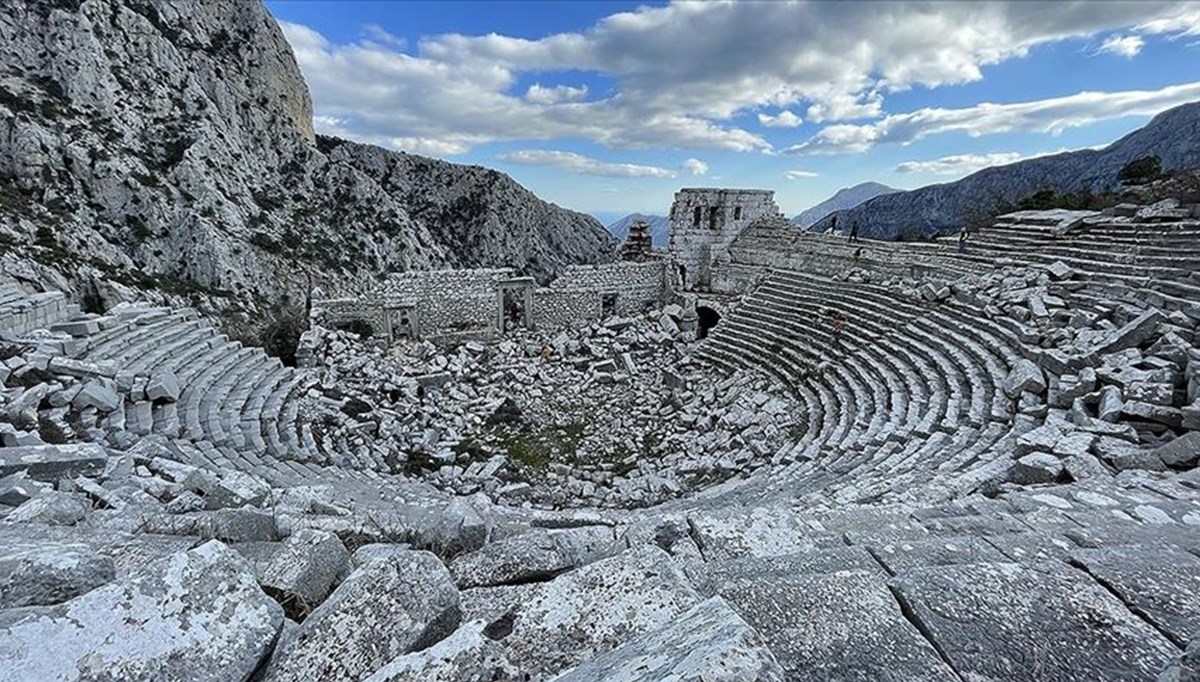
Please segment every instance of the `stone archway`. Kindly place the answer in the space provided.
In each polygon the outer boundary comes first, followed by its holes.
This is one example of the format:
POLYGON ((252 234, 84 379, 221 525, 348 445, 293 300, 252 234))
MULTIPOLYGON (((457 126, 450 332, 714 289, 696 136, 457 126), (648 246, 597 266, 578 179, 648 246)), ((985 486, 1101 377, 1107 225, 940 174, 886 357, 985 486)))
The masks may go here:
POLYGON ((701 339, 706 338, 710 330, 716 327, 722 318, 721 314, 716 310, 708 306, 699 305, 696 307, 697 319, 697 338, 701 339))

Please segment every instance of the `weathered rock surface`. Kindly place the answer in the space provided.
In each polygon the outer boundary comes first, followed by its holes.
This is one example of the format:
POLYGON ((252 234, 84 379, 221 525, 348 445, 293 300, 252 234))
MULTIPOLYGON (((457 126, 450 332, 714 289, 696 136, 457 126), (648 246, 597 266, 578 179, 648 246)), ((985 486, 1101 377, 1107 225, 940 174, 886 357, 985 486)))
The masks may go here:
POLYGON ((784 680, 783 671, 758 634, 718 596, 698 604, 667 627, 641 636, 612 651, 602 654, 582 665, 554 678, 555 682, 630 682, 641 679, 674 680, 681 682, 775 682, 784 680))
POLYGON ((423 649, 441 640, 456 629, 461 617, 459 595, 445 566, 429 552, 413 552, 372 559, 355 570, 302 624, 294 640, 281 646, 266 676, 269 682, 281 682, 317 679, 348 682, 361 680, 399 656, 423 649))
POLYGON ((1085 576, 1070 573, 1068 569, 1049 564, 1036 568, 1007 564, 970 564, 919 568, 908 571, 894 579, 900 597, 926 630, 930 632, 960 675, 994 680, 1061 679, 1113 680, 1150 679, 1167 665, 1176 650, 1167 639, 1125 608, 1121 602, 1085 576), (1049 627, 1056 635, 1051 639, 1042 635, 1049 627))
POLYGON ((506 660, 501 646, 485 635, 485 622, 476 620, 464 624, 452 634, 425 650, 403 655, 393 660, 363 681, 366 682, 478 682, 521 679, 519 669, 506 660))
POLYGON ((200 679, 246 680, 270 650, 283 620, 282 609, 260 590, 248 565, 234 552, 215 540, 190 551, 163 558, 125 580, 97 589, 59 606, 13 612, 0 630, 0 680, 120 680, 154 682, 187 682, 200 679))
POLYGON ((666 626, 701 600, 665 551, 646 545, 567 573, 546 584, 529 602, 518 607, 511 632, 500 639, 510 660, 519 661, 523 672, 539 677, 561 671, 618 646, 638 635, 666 626))
POLYGON ((49 606, 69 600, 112 581, 116 575, 115 564, 111 558, 101 555, 84 545, 46 545, 0 557, 0 609, 30 606, 49 606))

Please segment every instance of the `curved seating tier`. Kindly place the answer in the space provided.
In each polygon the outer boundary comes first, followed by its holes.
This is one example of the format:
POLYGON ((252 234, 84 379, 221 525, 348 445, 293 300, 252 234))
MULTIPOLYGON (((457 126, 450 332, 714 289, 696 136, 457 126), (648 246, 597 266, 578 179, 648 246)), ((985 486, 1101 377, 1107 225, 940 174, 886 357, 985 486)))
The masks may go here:
POLYGON ((312 373, 287 367, 258 347, 248 347, 229 339, 190 310, 148 309, 121 311, 104 329, 86 338, 87 344, 79 359, 116 366, 118 383, 129 389, 168 372, 176 376, 181 391, 177 401, 127 400, 114 423, 138 435, 160 434, 180 443, 190 443, 185 455, 195 463, 237 468, 258 473, 272 480, 304 474, 295 462, 325 463, 335 461, 312 443, 310 424, 301 416, 300 404, 317 379, 312 373))
POLYGON ((986 463, 984 453, 1013 432, 1013 404, 1003 391, 1003 381, 1020 353, 1015 333, 986 319, 981 311, 961 309, 958 303, 922 305, 902 301, 877 285, 840 282, 786 270, 773 271, 710 335, 698 351, 698 356, 721 366, 757 368, 782 378, 802 407, 796 445, 779 459, 788 473, 770 483, 800 493, 819 490, 836 496, 843 489, 849 501, 875 497, 934 479, 964 476, 986 463), (844 317, 840 339, 835 339, 831 323, 834 312, 844 317))

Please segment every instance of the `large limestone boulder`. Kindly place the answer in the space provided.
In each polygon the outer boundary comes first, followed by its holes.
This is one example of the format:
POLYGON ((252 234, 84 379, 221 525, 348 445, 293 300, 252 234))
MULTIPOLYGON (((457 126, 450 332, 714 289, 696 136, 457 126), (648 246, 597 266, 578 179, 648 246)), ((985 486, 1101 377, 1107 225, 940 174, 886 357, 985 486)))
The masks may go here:
POLYGON ((505 658, 501 647, 485 635, 485 623, 480 619, 465 624, 444 640, 425 650, 404 655, 393 660, 370 676, 363 682, 459 682, 521 679, 519 671, 505 658))
POLYGON ((305 617, 324 600, 335 585, 350 571, 350 555, 340 540, 332 534, 302 528, 289 537, 270 557, 259 572, 261 585, 283 604, 290 617, 305 617))
POLYGON ((248 564, 237 553, 214 540, 199 547, 158 560, 129 578, 97 589, 61 605, 8 612, 0 621, 0 680, 15 682, 37 680, 119 680, 123 682, 191 682, 197 680, 246 680, 267 656, 283 621, 282 609, 261 591, 248 564))
POLYGON ((50 606, 66 601, 112 581, 117 573, 112 558, 100 554, 83 544, 48 544, 0 557, 0 609, 29 606, 50 606))
POLYGON ((562 530, 534 529, 503 541, 488 544, 478 551, 457 557, 450 565, 450 570, 460 588, 488 586, 549 579, 569 569, 588 563, 613 551, 614 541, 612 530, 607 527, 597 526, 562 530))
POLYGON ((537 679, 561 671, 623 644, 642 634, 665 627, 701 600, 667 553, 655 546, 643 546, 565 574, 548 583, 524 605, 517 607, 510 633, 498 632, 509 659, 520 664, 522 671, 537 679))
POLYGON ((4 520, 8 523, 37 523, 51 525, 71 526, 83 520, 88 512, 88 506, 79 498, 68 493, 56 491, 48 491, 23 503, 11 512, 4 520))
POLYGON ((603 654, 555 678, 554 682, 621 682, 629 680, 670 680, 678 682, 782 682, 784 673, 773 655, 756 632, 721 597, 714 597, 697 605, 666 627, 643 635, 612 651, 603 654))
POLYGON ((1034 363, 1026 359, 1020 359, 1013 366, 1004 383, 1004 389, 1009 398, 1016 398, 1026 391, 1036 394, 1040 394, 1046 390, 1047 384, 1043 371, 1034 363))
POLYGON ((304 621, 293 640, 281 644, 266 676, 268 682, 298 682, 312 680, 327 682, 358 682, 399 656, 429 647, 454 631, 461 618, 459 595, 446 568, 438 558, 429 552, 412 551, 369 560, 355 571, 304 621))

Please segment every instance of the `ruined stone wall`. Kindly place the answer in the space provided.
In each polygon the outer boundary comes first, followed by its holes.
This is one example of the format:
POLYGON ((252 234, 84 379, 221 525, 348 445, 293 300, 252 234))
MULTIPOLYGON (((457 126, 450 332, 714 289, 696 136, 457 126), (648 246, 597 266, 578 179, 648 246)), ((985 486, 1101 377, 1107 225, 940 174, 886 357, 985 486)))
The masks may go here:
POLYGON ((924 278, 951 278, 969 272, 969 264, 955 257, 956 244, 951 241, 927 243, 908 243, 867 240, 851 243, 844 237, 824 235, 803 231, 785 223, 763 221, 749 227, 728 247, 728 260, 715 266, 714 291, 718 288, 724 293, 745 293, 752 284, 752 274, 756 269, 765 272, 773 267, 828 276, 840 275, 854 269, 885 277, 924 278), (861 249, 858 260, 853 256, 861 249))
POLYGON ((368 323, 376 333, 384 333, 386 329, 385 315, 383 306, 376 300, 364 298, 341 298, 318 300, 313 301, 311 317, 317 323, 327 327, 338 327, 356 321, 362 321, 368 323))
POLYGON ((662 305, 670 293, 667 281, 669 265, 666 261, 657 260, 642 263, 627 262, 599 265, 570 266, 552 283, 550 288, 593 292, 598 301, 602 301, 604 295, 616 295, 616 314, 627 315, 639 313, 650 307, 662 305))
POLYGON ((750 224, 761 217, 779 215, 779 209, 773 200, 773 191, 755 190, 684 188, 676 193, 670 216, 671 221, 670 252, 673 261, 684 268, 684 289, 707 289, 711 284, 711 270, 713 261, 722 257, 730 243, 750 224))
POLYGON ((602 298, 596 291, 555 288, 542 288, 534 291, 533 322, 536 329, 550 329, 566 327, 581 326, 601 316, 602 298))
POLYGON ((435 336, 439 334, 472 331, 495 332, 499 313, 498 281, 512 276, 512 271, 507 269, 413 271, 391 275, 383 287, 380 298, 395 297, 415 301, 421 336, 435 336))

